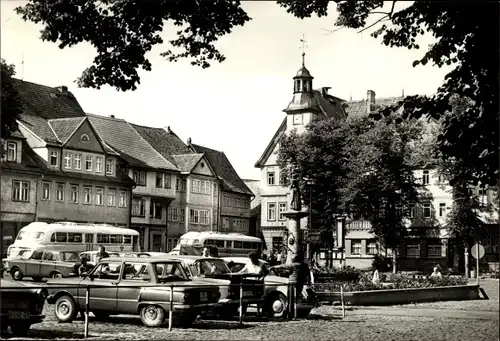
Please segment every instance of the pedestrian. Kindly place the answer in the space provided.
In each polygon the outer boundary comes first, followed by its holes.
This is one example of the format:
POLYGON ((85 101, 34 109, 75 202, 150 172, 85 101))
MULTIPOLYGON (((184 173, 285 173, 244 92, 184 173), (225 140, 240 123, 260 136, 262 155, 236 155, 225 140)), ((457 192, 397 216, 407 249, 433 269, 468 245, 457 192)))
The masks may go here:
POLYGON ((96 263, 98 263, 101 259, 110 257, 109 256, 109 255, 106 251, 104 246, 101 245, 99 248, 99 251, 96 256, 96 263))
POLYGON ((269 269, 264 261, 258 259, 258 254, 255 252, 251 252, 248 256, 250 260, 250 263, 246 264, 240 272, 241 273, 257 274, 257 275, 261 276, 265 276, 269 273, 269 269))
POLYGON ((433 270, 432 275, 431 273, 430 278, 442 278, 442 276, 440 270, 440 266, 438 265, 434 267, 433 270))
POLYGON ((210 257, 210 253, 208 247, 204 247, 202 251, 202 257, 210 257))
POLYGON ((276 261, 277 265, 283 264, 282 263, 282 252, 280 252, 276 251, 276 261))
POLYGON ((89 270, 89 267, 87 262, 87 258, 84 256, 82 256, 80 261, 80 265, 78 268, 78 276, 81 277, 85 277, 87 274, 89 270))

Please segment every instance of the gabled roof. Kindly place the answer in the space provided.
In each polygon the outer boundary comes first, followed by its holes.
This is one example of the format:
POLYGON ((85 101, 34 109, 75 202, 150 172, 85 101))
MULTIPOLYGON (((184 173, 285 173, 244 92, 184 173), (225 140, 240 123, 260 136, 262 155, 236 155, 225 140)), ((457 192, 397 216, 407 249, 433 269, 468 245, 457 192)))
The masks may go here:
POLYGON ((22 153, 21 158, 21 163, 16 163, 3 161, 0 163, 3 170, 7 170, 26 171, 40 173, 42 172, 41 168, 37 165, 36 159, 39 157, 28 144, 25 139, 21 141, 22 145, 21 152, 22 153))
POLYGON ((278 140, 281 134, 286 132, 287 120, 286 116, 271 140, 261 156, 255 164, 254 166, 258 168, 259 168, 263 167, 265 162, 273 151, 278 142, 278 140))
POLYGON ((252 191, 247 186, 239 176, 227 157, 223 152, 198 145, 192 144, 191 146, 193 150, 199 153, 203 153, 214 170, 215 174, 220 181, 224 191, 253 195, 252 191))
MULTIPOLYGON (((360 117, 368 115, 367 104, 368 104, 366 98, 365 100, 351 101, 347 101, 343 103, 344 109, 348 117, 360 117)), ((389 97, 387 98, 375 98, 375 102, 371 108, 371 112, 389 106, 396 104, 404 98, 402 97, 389 97)))
POLYGON ((178 168, 160 154, 138 133, 130 123, 122 119, 100 116, 99 115, 87 114, 90 123, 107 145, 119 153, 122 158, 131 165, 148 168, 155 168, 165 170, 178 171, 178 168))
POLYGON ((48 122, 53 131, 63 145, 69 140, 86 119, 86 117, 68 117, 70 118, 49 119, 48 122))
POLYGON ((255 207, 260 205, 261 201, 260 180, 248 179, 243 179, 244 182, 247 186, 253 193, 254 197, 251 202, 251 209, 254 209, 255 207))
POLYGON ((137 125, 131 124, 138 133, 159 153, 165 158, 171 162, 175 164, 174 155, 190 154, 192 152, 176 134, 169 128, 166 130, 162 128, 156 128, 137 125))
POLYGON ((182 173, 189 174, 198 163, 203 157, 204 156, 203 154, 199 154, 191 153, 192 154, 174 155, 173 157, 175 161, 175 163, 182 173))
POLYGON ((19 92, 19 93, 24 105, 24 113, 30 115, 41 117, 47 119, 52 119, 56 118, 85 116, 85 113, 72 93, 68 91, 62 91, 57 88, 20 80, 14 78, 14 83, 19 92))
POLYGON ((18 123, 29 130, 37 136, 48 144, 52 145, 61 146, 61 141, 57 137, 54 132, 52 128, 44 118, 30 115, 23 114, 18 118, 18 123))

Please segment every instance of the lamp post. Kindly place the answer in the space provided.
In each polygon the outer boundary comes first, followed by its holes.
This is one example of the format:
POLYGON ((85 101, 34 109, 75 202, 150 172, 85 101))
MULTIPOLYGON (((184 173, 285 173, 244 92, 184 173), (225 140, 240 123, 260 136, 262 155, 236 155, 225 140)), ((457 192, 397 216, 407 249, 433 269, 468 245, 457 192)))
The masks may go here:
MULTIPOLYGON (((315 179, 311 179, 305 178, 306 186, 308 187, 309 191, 309 208, 308 227, 309 235, 312 231, 312 190, 316 183, 315 179)), ((310 261, 312 257, 310 240, 308 240, 306 246, 306 253, 307 259, 310 263, 310 261)))

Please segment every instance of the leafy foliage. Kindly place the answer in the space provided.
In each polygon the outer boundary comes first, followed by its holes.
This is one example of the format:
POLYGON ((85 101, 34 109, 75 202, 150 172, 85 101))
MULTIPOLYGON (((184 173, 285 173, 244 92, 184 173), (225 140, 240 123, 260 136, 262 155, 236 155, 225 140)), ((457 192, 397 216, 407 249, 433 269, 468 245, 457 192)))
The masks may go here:
POLYGON ((12 78, 15 74, 15 70, 14 65, 7 64, 5 60, 1 59, 0 67, 1 69, 1 122, 1 138, 8 138, 17 128, 17 120, 23 111, 23 104, 21 98, 12 78))
POLYGON ((44 24, 40 39, 59 43, 60 48, 70 47, 79 43, 88 42, 96 48, 97 54, 92 65, 86 69, 78 80, 79 86, 98 88, 106 84, 123 91, 135 90, 140 80, 138 68, 151 72, 152 65, 145 55, 153 46, 164 43, 160 35, 166 21, 170 21, 179 28, 176 32, 177 39, 168 41, 172 47, 181 51, 169 49, 161 54, 171 63, 183 58, 191 58, 191 64, 205 68, 209 67, 211 60, 221 62, 226 58, 214 45, 218 38, 231 32, 234 26, 241 26, 250 19, 237 0, 225 1, 220 0, 212 1, 190 0, 177 1, 165 0, 129 1, 119 0, 30 0, 28 4, 16 8, 17 13, 25 20, 44 24))
MULTIPOLYGON (((396 8, 396 1, 383 2, 378 0, 362 1, 336 0, 338 16, 335 26, 365 30, 377 26, 371 34, 375 38, 381 38, 383 44, 392 47, 405 47, 409 49, 420 49, 417 38, 426 33, 432 34, 436 40, 412 66, 425 65, 430 62, 439 67, 446 65, 454 65, 453 70, 446 75, 444 82, 433 96, 409 96, 393 106, 385 108, 373 114, 376 119, 393 114, 395 109, 403 106, 402 115, 397 119, 419 118, 425 115, 430 118, 439 119, 443 128, 438 139, 439 147, 445 158, 462 158, 472 171, 467 175, 472 182, 494 186, 499 178, 499 152, 498 148, 499 134, 499 113, 498 102, 499 86, 498 49, 491 39, 484 38, 499 33, 499 3, 495 1, 480 2, 428 1, 416 1, 401 9, 396 8), (452 109, 450 101, 454 95, 472 100, 472 105, 462 112, 459 117, 444 114, 452 109)), ((306 2, 299 0, 282 0, 278 3, 299 18, 310 17, 314 12, 319 16, 326 16, 328 12, 328 0, 313 0, 306 2)))
POLYGON ((313 270, 314 277, 316 282, 320 283, 324 283, 340 281, 359 281, 362 275, 362 271, 350 266, 344 268, 340 268, 332 267, 333 268, 325 267, 321 267, 313 270))

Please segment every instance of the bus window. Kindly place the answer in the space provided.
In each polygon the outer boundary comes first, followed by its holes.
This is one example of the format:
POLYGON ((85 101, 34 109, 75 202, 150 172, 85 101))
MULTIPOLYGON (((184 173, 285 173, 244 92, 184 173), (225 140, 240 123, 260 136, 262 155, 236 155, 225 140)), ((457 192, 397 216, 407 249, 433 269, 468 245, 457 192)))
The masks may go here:
POLYGON ((226 241, 225 244, 226 246, 224 247, 229 248, 233 248, 233 241, 226 241))
POLYGON ((43 232, 34 232, 33 238, 38 241, 44 238, 45 237, 45 233, 43 232))
POLYGON ((235 249, 238 248, 240 249, 244 247, 242 247, 242 242, 240 241, 233 241, 234 247, 235 249))
POLYGON ((215 246, 223 248, 225 244, 223 240, 215 240, 215 246))
POLYGON ((252 249, 252 243, 250 242, 243 242, 243 249, 252 249))
POLYGON ((130 235, 124 235, 123 238, 123 243, 126 244, 131 244, 132 240, 132 236, 130 235))
POLYGON ((93 243, 93 234, 85 234, 85 243, 93 243))
POLYGON ((109 243, 109 235, 107 234, 97 234, 97 241, 98 245, 100 243, 109 243))
POLYGON ((52 235, 51 240, 52 241, 53 241, 55 237, 55 242, 62 243, 66 243, 67 241, 67 233, 63 232, 56 232, 52 235))
POLYGON ((82 234, 80 233, 68 233, 67 240, 68 243, 82 243, 82 234))
POLYGON ((123 240, 122 235, 118 235, 112 234, 114 235, 109 235, 109 243, 116 244, 121 244, 123 240))

